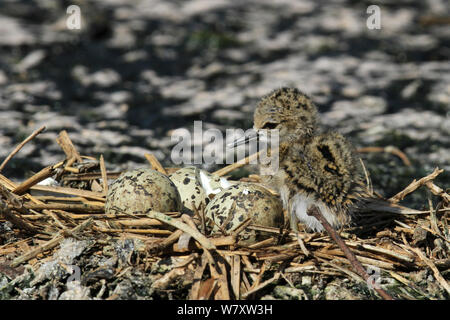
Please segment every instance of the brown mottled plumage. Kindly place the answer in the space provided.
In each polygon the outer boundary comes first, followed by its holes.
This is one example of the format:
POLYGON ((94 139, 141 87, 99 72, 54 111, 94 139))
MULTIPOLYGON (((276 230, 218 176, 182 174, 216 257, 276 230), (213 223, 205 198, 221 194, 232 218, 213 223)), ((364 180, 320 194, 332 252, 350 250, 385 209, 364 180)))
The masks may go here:
POLYGON ((323 133, 292 146, 280 162, 280 174, 284 177, 283 184, 280 188, 281 197, 291 215, 291 226, 296 227, 297 221, 304 222, 309 229, 322 230, 322 225, 314 218, 309 216, 305 213, 313 203, 317 206, 330 224, 336 228, 346 225, 350 222, 353 208, 358 205, 361 198, 365 195, 362 177, 362 169, 350 143, 341 135, 337 133, 323 133))
POLYGON ((310 136, 316 131, 317 123, 317 109, 309 97, 300 91, 294 88, 288 88, 284 87, 273 91, 269 94, 263 97, 258 104, 254 113, 254 130, 267 129, 278 129, 281 142, 291 142, 296 141, 304 137, 310 136))
MULTIPOLYGON (((279 138, 279 155, 281 161, 286 151, 292 145, 315 134, 317 130, 317 108, 309 97, 297 89, 293 88, 282 87, 264 96, 257 105, 254 114, 254 129, 261 135, 271 134, 265 130, 275 129, 278 130, 279 138)), ((273 187, 278 191, 278 186, 281 182, 277 181, 276 172, 273 171, 272 164, 260 164, 260 174, 264 183, 273 187)))
POLYGON ((313 217, 307 215, 307 211, 313 204, 317 206, 330 224, 336 228, 350 223, 352 209, 364 193, 361 175, 362 169, 350 143, 341 135, 337 133, 319 133, 317 129, 317 109, 309 97, 296 89, 288 88, 281 88, 263 97, 256 109, 254 115, 254 129, 278 129, 280 138, 279 151, 279 169, 271 173, 268 166, 261 165, 260 169, 263 182, 278 191, 281 195, 284 205, 291 217, 291 227, 297 231, 297 221, 305 223, 309 230, 323 230, 322 224, 313 217))

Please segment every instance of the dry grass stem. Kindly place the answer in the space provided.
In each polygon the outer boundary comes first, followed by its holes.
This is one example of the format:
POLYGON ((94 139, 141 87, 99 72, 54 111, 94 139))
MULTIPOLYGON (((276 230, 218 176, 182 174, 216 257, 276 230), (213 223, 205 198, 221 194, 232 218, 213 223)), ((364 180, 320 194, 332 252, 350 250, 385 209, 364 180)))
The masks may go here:
POLYGON ((432 173, 427 176, 422 178, 417 181, 415 180, 403 190, 394 196, 389 199, 392 203, 396 203, 402 200, 407 195, 413 192, 420 187, 433 180, 440 174, 445 170, 442 169, 436 168, 432 173))
POLYGON ((243 159, 218 170, 213 173, 214 174, 219 176, 223 176, 228 174, 233 171, 244 166, 257 159, 262 151, 255 153, 243 159))
POLYGON ((43 132, 46 128, 47 127, 43 126, 38 129, 34 131, 34 132, 23 141, 7 156, 0 166, 0 172, 3 170, 6 165, 12 158, 16 154, 22 149, 24 145, 33 139, 38 135, 43 132))
POLYGON ((357 152, 361 153, 376 152, 381 152, 390 153, 395 155, 401 159, 406 166, 411 166, 411 162, 410 161, 404 152, 401 151, 397 148, 393 146, 387 146, 385 147, 369 147, 361 148, 357 149, 357 152))
MULTIPOLYGON (((64 233, 62 232, 57 234, 54 238, 46 243, 35 248, 21 256, 17 258, 11 263, 11 267, 16 267, 22 263, 27 261, 35 257, 40 253, 50 249, 58 245, 60 241, 62 241, 65 237, 64 233)), ((93 223, 94 219, 88 219, 69 231, 69 234, 75 234, 81 231, 89 226, 93 223)))
POLYGON ((64 130, 62 131, 61 131, 56 141, 60 146, 66 155, 66 159, 69 161, 66 163, 66 167, 70 167, 75 161, 80 163, 82 162, 82 158, 76 149, 72 142, 67 133, 68 132, 64 130))
POLYGON ((167 173, 163 166, 160 163, 156 157, 152 154, 146 154, 144 155, 152 167, 154 169, 165 175, 167 175, 167 173))

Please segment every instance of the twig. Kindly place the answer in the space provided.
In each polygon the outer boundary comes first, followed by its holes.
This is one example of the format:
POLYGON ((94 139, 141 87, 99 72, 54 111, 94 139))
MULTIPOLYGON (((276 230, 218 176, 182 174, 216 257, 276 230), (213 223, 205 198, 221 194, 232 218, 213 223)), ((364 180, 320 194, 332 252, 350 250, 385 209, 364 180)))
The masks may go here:
POLYGON ((257 259, 260 260, 272 263, 285 260, 296 257, 298 256, 298 252, 284 252, 286 253, 274 254, 267 255, 261 256, 257 256, 257 259))
POLYGON ((253 154, 232 164, 218 170, 213 173, 214 175, 223 176, 239 168, 244 166, 254 160, 258 158, 258 157, 262 151, 253 154))
POLYGON ((191 227, 193 229, 198 232, 198 231, 197 227, 195 223, 188 214, 182 214, 181 216, 181 220, 191 227))
POLYGON ((249 289, 252 289, 256 287, 260 284, 262 278, 267 268, 268 264, 267 262, 264 262, 261 267, 256 279, 255 280, 251 288, 249 289))
MULTIPOLYGON (((197 300, 200 298, 199 293, 200 295, 201 281, 202 277, 205 269, 208 262, 208 260, 205 254, 203 254, 201 258, 201 262, 194 273, 193 284, 189 293, 189 299, 192 300, 197 300)), ((180 230, 177 231, 181 232, 180 230)))
POLYGON ((163 235, 168 235, 172 234, 172 232, 168 230, 154 229, 121 229, 105 228, 101 227, 93 226, 93 229, 100 232, 109 233, 124 233, 122 232, 131 233, 142 234, 163 235))
POLYGON ((73 188, 63 187, 49 186, 39 185, 35 185, 30 188, 31 190, 44 191, 62 194, 66 194, 71 195, 87 198, 97 200, 104 202, 105 200, 104 196, 102 193, 79 189, 73 188))
POLYGON ((0 201, 0 215, 1 215, 7 220, 20 229, 22 229, 30 233, 31 233, 35 234, 39 232, 37 229, 23 219, 11 212, 11 211, 6 204, 0 201))
POLYGON ((29 136, 16 147, 7 157, 2 163, 0 166, 0 173, 6 165, 14 155, 18 153, 24 145, 30 141, 46 129, 46 128, 47 127, 43 126, 36 130, 29 136))
POLYGON ((84 213, 104 213, 104 206, 102 205, 76 204, 54 203, 50 203, 46 204, 25 204, 24 206, 29 209, 37 210, 41 210, 45 209, 50 210, 57 210, 72 211, 84 213))
MULTIPOLYGON (((209 239, 215 247, 220 247, 234 245, 236 244, 236 240, 234 237, 230 236, 222 236, 224 237, 215 238, 211 238, 209 239)), ((178 244, 174 243, 172 248, 173 252, 183 252, 196 250, 203 249, 203 247, 195 242, 189 242, 189 246, 186 248, 179 248, 178 244)), ((222 253, 222 251, 218 250, 218 252, 222 253)), ((176 230, 179 231, 181 230, 176 230)))
POLYGON ((302 239, 298 234, 297 237, 298 243, 302 251, 305 256, 309 256, 310 254, 305 245, 302 239))
MULTIPOLYGON (((321 223, 330 236, 338 245, 344 253, 347 258, 350 262, 352 266, 359 275, 368 282, 370 281, 370 277, 364 269, 363 267, 351 250, 347 246, 345 243, 333 228, 323 216, 317 206, 313 205, 311 209, 307 211, 307 214, 314 217, 321 222, 321 223)), ((382 289, 374 287, 374 290, 378 292, 385 300, 394 300, 391 296, 382 289)))
POLYGON ((183 233, 183 231, 179 230, 177 230, 174 232, 162 241, 156 245, 155 249, 160 250, 162 250, 176 242, 183 233))
POLYGON ((271 245, 275 243, 275 238, 271 237, 269 238, 256 243, 249 245, 248 248, 255 249, 265 247, 271 245))
POLYGON ((196 206, 194 201, 192 201, 191 204, 193 208, 194 214, 198 217, 200 221, 200 225, 201 231, 203 234, 206 234, 206 225, 204 208, 203 202, 201 203, 200 204, 198 208, 196 206))
POLYGON ((249 225, 252 223, 252 218, 250 217, 248 217, 237 226, 231 233, 232 236, 237 238, 240 233, 249 225))
POLYGON ((218 279, 219 289, 215 296, 217 300, 230 300, 230 294, 228 284, 227 269, 226 267, 224 258, 220 257, 217 262, 217 266, 219 267, 220 273, 217 272, 214 267, 210 265, 210 269, 213 276, 214 277, 218 279))
POLYGON ((68 132, 64 130, 62 131, 61 131, 57 139, 56 140, 59 145, 66 155, 68 162, 65 166, 69 167, 76 161, 80 163, 82 162, 82 158, 76 149, 72 142, 67 133, 68 132))
POLYGON ((9 221, 19 228, 35 234, 39 231, 33 226, 27 222, 26 218, 18 216, 11 212, 10 207, 19 212, 23 214, 29 213, 23 206, 22 199, 12 193, 4 186, 0 184, 0 215, 4 215, 5 219, 9 221), (5 202, 2 201, 2 198, 4 198, 5 202))
POLYGON ((430 296, 424 292, 419 288, 411 281, 403 277, 399 274, 393 271, 389 271, 389 273, 393 278, 407 286, 414 290, 425 297, 431 300, 435 300, 437 299, 430 296))
POLYGON ((219 228, 222 234, 227 235, 228 233, 226 230, 226 228, 229 222, 232 220, 236 206, 236 202, 234 199, 231 207, 228 211, 226 219, 219 225, 216 223, 215 219, 212 219, 213 223, 219 228))
POLYGON ((246 299, 249 295, 253 294, 262 289, 273 282, 278 280, 280 276, 280 272, 277 272, 273 277, 263 282, 257 286, 242 294, 242 298, 246 299))
POLYGON ((241 263, 241 259, 239 255, 233 255, 232 258, 231 282, 232 287, 235 298, 238 299, 240 298, 240 281, 241 263))
POLYGON ((145 157, 152 167, 152 168, 165 175, 167 175, 167 173, 165 169, 164 168, 153 154, 144 154, 145 157))
POLYGON ((134 227, 141 227, 156 226, 160 226, 164 225, 164 223, 156 219, 144 218, 139 218, 135 219, 131 219, 115 220, 114 222, 118 224, 123 226, 134 227))
MULTIPOLYGON (((79 168, 77 168, 71 167, 66 165, 64 168, 64 172, 65 171, 72 173, 77 174, 80 172, 79 168)), ((73 157, 72 159, 74 159, 73 157)))
POLYGON ((198 293, 198 298, 195 300, 209 300, 211 296, 216 289, 218 284, 218 279, 213 278, 209 278, 204 281, 200 282, 198 293))
MULTIPOLYGON (((249 272, 254 272, 259 273, 259 270, 255 269, 251 263, 248 257, 249 256, 242 255, 242 261, 245 265, 246 266, 245 268, 252 271, 249 272)), ((249 276, 252 280, 254 283, 257 279, 257 275, 250 273, 249 276)), ((245 280, 246 279, 245 274, 244 274, 242 278, 245 280)), ((250 287, 251 286, 247 287, 250 288, 250 287)))
POLYGON ((176 228, 188 233, 196 240, 206 249, 211 250, 215 250, 216 248, 212 242, 202 234, 196 230, 195 230, 186 224, 182 222, 168 216, 162 213, 154 211, 151 211, 145 214, 151 218, 157 219, 176 228))
POLYGON ((158 290, 165 290, 170 284, 172 282, 176 279, 186 274, 184 273, 186 272, 184 268, 175 268, 165 274, 160 278, 153 283, 152 287, 158 290))
MULTIPOLYGON (((67 230, 63 231, 64 232, 59 232, 54 238, 32 250, 13 260, 10 267, 16 267, 20 264, 29 260, 35 257, 40 253, 44 251, 48 250, 54 247, 60 243, 65 237, 67 230)), ((85 221, 79 225, 69 231, 68 234, 74 234, 81 231, 86 228, 92 224, 94 220, 92 218, 85 221)))
POLYGON ((448 16, 442 15, 444 16, 434 15, 425 15, 420 17, 419 18, 419 22, 421 25, 426 27, 436 25, 449 25, 450 23, 450 17, 448 16))
POLYGON ((365 282, 363 278, 361 278, 361 276, 343 267, 336 264, 332 261, 326 261, 325 259, 319 258, 317 259, 321 261, 321 262, 334 268, 346 274, 358 282, 365 282))
POLYGON ((421 186, 434 179, 441 173, 445 170, 437 168, 432 172, 432 173, 422 178, 417 181, 414 178, 414 181, 403 190, 394 196, 389 199, 390 202, 396 203, 403 199, 407 195, 413 192, 421 186))
POLYGON ((108 191, 108 187, 107 174, 104 159, 103 155, 100 155, 100 167, 102 179, 103 190, 103 194, 106 196, 108 191))
POLYGON ((210 238, 211 242, 217 247, 222 246, 227 246, 234 245, 236 242, 236 238, 231 235, 229 236, 225 236, 217 238, 210 238))
POLYGON ((347 240, 347 245, 352 247, 356 247, 360 246, 365 249, 379 253, 381 253, 395 258, 399 260, 406 261, 404 262, 410 263, 414 262, 414 258, 403 255, 400 254, 391 250, 386 249, 366 244, 358 244, 354 242, 348 242, 347 240))
POLYGON ((365 173, 366 183, 366 187, 370 195, 373 195, 373 188, 371 180, 369 174, 363 161, 360 157, 359 159, 361 164, 364 172, 365 173))
POLYGON ((438 226, 437 215, 436 217, 436 212, 433 208, 433 206, 431 198, 429 196, 428 201, 429 206, 430 210, 430 214, 429 217, 430 221, 430 225, 433 230, 435 234, 437 234, 442 237, 444 237, 443 236, 438 226))
POLYGON ((376 152, 384 152, 393 154, 400 158, 406 166, 411 166, 411 163, 406 154, 401 151, 397 148, 393 146, 387 146, 385 147, 369 147, 361 148, 357 149, 357 152, 361 153, 376 152))
POLYGON ((435 265, 431 260, 427 258, 423 252, 418 248, 414 248, 408 245, 407 246, 418 255, 420 259, 428 265, 433 272, 437 281, 438 281, 447 292, 449 295, 450 293, 450 287, 447 281, 444 279, 435 265))
POLYGON ((441 188, 437 186, 431 181, 427 181, 425 184, 430 191, 435 195, 442 197, 445 201, 446 203, 450 203, 450 195, 441 188))
MULTIPOLYGON (((15 183, 14 183, 10 180, 1 174, 0 175, 0 183, 10 191, 16 188, 17 187, 15 183)), ((23 196, 35 203, 43 203, 43 202, 30 195, 29 193, 28 193, 23 196)))
MULTIPOLYGON (((96 179, 103 178, 102 173, 100 172, 87 172, 85 173, 81 173, 73 174, 69 176, 64 176, 62 180, 69 181, 92 180, 96 179)), ((107 179, 117 179, 122 173, 123 172, 107 172, 107 179)))

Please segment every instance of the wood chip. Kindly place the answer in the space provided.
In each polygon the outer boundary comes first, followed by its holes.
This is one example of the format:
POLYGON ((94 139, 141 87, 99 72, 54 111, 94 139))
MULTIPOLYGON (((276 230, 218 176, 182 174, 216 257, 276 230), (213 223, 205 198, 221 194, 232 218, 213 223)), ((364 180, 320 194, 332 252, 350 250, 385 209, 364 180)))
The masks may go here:
MULTIPOLYGON (((209 286, 202 286, 202 277, 205 269, 208 263, 208 259, 204 253, 201 258, 201 263, 197 268, 194 274, 193 284, 189 293, 189 300, 208 299, 212 292, 212 287, 213 287, 212 283, 208 284, 209 286)), ((182 232, 180 229, 178 232, 182 232)), ((216 280, 211 280, 214 282, 216 280)))
POLYGON ((240 286, 241 278, 240 280, 241 266, 241 259, 239 255, 233 255, 232 257, 232 261, 231 280, 232 288, 235 298, 236 299, 240 299, 240 286))
POLYGON ((107 175, 106 168, 103 155, 100 155, 100 167, 102 179, 103 191, 103 193, 106 197, 108 190, 108 180, 107 175))

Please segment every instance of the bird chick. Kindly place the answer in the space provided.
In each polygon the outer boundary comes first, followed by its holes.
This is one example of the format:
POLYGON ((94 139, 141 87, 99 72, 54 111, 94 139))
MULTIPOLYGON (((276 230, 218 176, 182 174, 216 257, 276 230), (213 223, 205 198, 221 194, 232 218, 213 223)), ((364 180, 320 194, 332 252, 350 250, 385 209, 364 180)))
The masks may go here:
POLYGON ((260 134, 267 134, 265 129, 277 129, 279 136, 279 167, 274 172, 269 165, 260 164, 260 173, 263 183, 280 193, 285 207, 291 215, 291 226, 296 232, 298 221, 305 223, 308 229, 319 231, 323 230, 321 223, 315 218, 307 214, 308 209, 313 205, 317 206, 330 224, 336 228, 346 225, 350 222, 353 210, 365 194, 362 181, 362 168, 356 156, 352 145, 341 135, 337 133, 320 133, 318 126, 318 116, 317 108, 309 97, 297 89, 284 87, 276 90, 263 97, 258 104, 254 113, 254 129, 260 134))
MULTIPOLYGON (((323 230, 321 223, 315 218, 307 214, 308 210, 314 205, 318 207, 329 223, 336 228, 346 225, 350 222, 353 210, 365 194, 362 181, 362 168, 354 153, 352 145, 341 135, 337 133, 320 133, 318 126, 317 108, 309 97, 297 89, 284 87, 273 91, 261 99, 254 112, 254 129, 256 134, 250 134, 235 142, 234 146, 244 143, 256 138, 263 138, 269 141, 268 137, 276 131, 279 137, 279 143, 277 149, 279 166, 274 170, 272 164, 259 164, 261 182, 280 193, 284 206, 290 214, 291 228, 296 231, 298 221, 305 223, 308 229, 319 231, 323 230)), ((268 153, 276 152, 269 147, 268 153)))
MULTIPOLYGON (((259 137, 270 141, 271 130, 277 130, 279 141, 277 150, 279 160, 282 160, 286 152, 292 145, 310 137, 317 132, 317 108, 308 96, 296 88, 292 88, 282 87, 264 96, 257 105, 254 114, 254 129, 259 137)), ((278 192, 280 183, 277 170, 275 173, 271 162, 264 164, 260 164, 260 174, 263 183, 270 186, 278 192)), ((269 146, 268 154, 272 151, 269 146)))
POLYGON ((311 135, 316 131, 317 125, 317 108, 309 97, 297 89, 284 87, 273 91, 261 99, 256 108, 254 114, 254 128, 257 132, 262 129, 278 129, 280 138, 282 143, 287 143, 295 141, 311 135))
POLYGON ((335 229, 346 225, 350 222, 354 210, 363 198, 367 196, 362 177, 362 167, 357 159, 352 145, 341 134, 329 132, 317 135, 291 146, 280 163, 280 169, 277 173, 280 193, 285 207, 290 214, 291 228, 296 231, 298 221, 305 223, 307 228, 316 231, 323 231, 322 224, 315 218, 307 214, 308 210, 314 205, 318 207, 325 218, 335 229))

